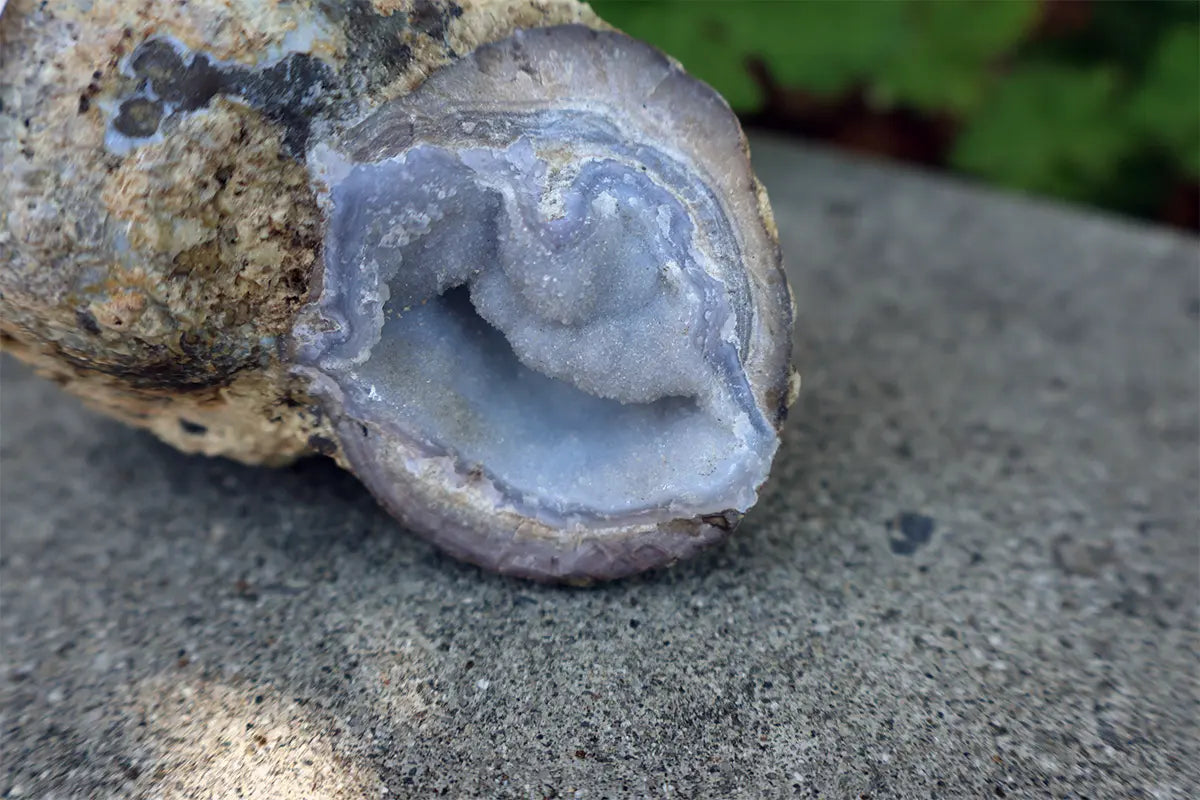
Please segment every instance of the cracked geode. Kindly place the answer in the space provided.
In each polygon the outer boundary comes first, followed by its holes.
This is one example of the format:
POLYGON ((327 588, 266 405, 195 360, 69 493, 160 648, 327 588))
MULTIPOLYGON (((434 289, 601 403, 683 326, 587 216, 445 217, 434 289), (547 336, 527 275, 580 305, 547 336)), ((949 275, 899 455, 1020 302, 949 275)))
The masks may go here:
POLYGON ((584 581, 617 577, 683 558, 726 536, 752 504, 769 471, 788 402, 791 306, 766 197, 753 175, 737 121, 721 98, 651 48, 607 29, 584 4, 568 0, 302 0, 284 5, 204 0, 162 6, 150 16, 139 3, 13 0, 0 19, 0 156, 9 185, 0 202, 0 343, 103 411, 150 430, 179 448, 272 465, 318 451, 354 471, 393 514, 452 554, 503 572, 543 580, 584 581))
POLYGON ((763 223, 736 123, 720 99, 653 50, 621 35, 566 26, 519 33, 440 71, 415 92, 383 106, 336 143, 314 147, 308 164, 326 188, 321 198, 328 218, 321 296, 297 324, 292 357, 330 414, 350 465, 393 512, 455 554, 501 571, 542 578, 613 577, 674 560, 719 537, 753 504, 776 449, 780 396, 786 378, 789 308, 775 248, 763 223))

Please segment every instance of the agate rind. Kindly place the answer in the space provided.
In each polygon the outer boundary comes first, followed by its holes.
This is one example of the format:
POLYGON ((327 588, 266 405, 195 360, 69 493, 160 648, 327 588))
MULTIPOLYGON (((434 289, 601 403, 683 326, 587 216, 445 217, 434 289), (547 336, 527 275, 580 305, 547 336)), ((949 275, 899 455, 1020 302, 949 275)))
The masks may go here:
POLYGON ((736 119, 720 97, 659 52, 622 34, 574 25, 517 32, 439 71, 413 93, 386 103, 335 141, 316 144, 307 157, 327 220, 322 288, 299 316, 287 356, 329 415, 346 462, 393 514, 452 554, 492 569, 533 579, 579 581, 615 578, 687 557, 727 535, 755 501, 776 449, 787 396, 791 307, 770 216, 736 119))

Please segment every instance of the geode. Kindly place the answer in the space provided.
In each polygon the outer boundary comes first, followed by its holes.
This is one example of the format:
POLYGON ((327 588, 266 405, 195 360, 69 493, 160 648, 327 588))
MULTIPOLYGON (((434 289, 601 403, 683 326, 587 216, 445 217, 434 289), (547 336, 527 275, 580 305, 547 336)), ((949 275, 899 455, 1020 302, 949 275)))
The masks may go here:
POLYGON ((611 579, 683 558, 729 535, 768 476, 789 399, 791 306, 770 211, 736 119, 718 95, 659 52, 604 25, 583 3, 519 1, 242 4, 208 1, 147 14, 138 3, 11 4, 0 19, 5 226, 0 239, 0 318, 6 346, 93 404, 184 449, 273 464, 318 451, 353 471, 392 514, 451 554, 501 572, 542 580, 611 579))

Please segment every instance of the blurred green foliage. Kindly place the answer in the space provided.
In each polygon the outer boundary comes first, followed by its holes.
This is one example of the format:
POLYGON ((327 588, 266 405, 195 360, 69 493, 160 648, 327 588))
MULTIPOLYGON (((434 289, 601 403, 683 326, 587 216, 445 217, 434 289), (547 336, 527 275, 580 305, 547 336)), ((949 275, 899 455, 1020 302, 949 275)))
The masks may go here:
POLYGON ((781 126, 768 84, 828 101, 859 92, 870 109, 882 112, 899 108, 951 123, 954 133, 943 160, 948 166, 1002 185, 1154 216, 1170 186, 1200 178, 1200 5, 1192 0, 1136 0, 1132 2, 1071 2, 1067 0, 815 0, 596 0, 591 6, 611 24, 666 51, 722 93, 739 114, 781 126))

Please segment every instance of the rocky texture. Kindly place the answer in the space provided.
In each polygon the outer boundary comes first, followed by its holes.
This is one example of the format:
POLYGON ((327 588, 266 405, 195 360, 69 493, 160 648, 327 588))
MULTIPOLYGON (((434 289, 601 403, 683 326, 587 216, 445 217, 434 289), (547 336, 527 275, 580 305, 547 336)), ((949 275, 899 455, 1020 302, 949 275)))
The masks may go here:
POLYGON ((11 185, 0 198, 0 344, 94 406, 188 451, 274 465, 322 452, 353 471, 397 518, 461 558, 507 573, 548 580, 610 579, 676 561, 724 538, 752 504, 770 469, 789 393, 791 303, 767 198, 749 167, 744 136, 727 103, 662 53, 606 27, 583 3, 560 0, 231 2, 211 0, 165 6, 136 0, 50 4, 22 0, 0 19, 0 159, 11 185))
POLYGON ((585 5, 569 0, 424 0, 264 3, 253 0, 199 0, 183 3, 12 0, 0 17, 0 160, 7 184, 0 208, 0 342, 106 412, 151 430, 179 448, 252 461, 283 462, 310 451, 312 438, 329 440, 323 421, 276 363, 277 341, 308 294, 320 253, 319 215, 301 161, 314 127, 335 130, 374 105, 409 91, 433 71, 484 43, 505 37, 517 28, 581 22, 602 26, 585 5))
POLYGON ((144 2, 15 4, 0 21, 0 152, 11 187, 0 199, 0 343, 96 407, 186 450, 274 465, 319 452, 352 470, 397 518, 461 558, 510 574, 549 580, 609 579, 673 562, 724 538, 753 502, 770 469, 789 393, 791 307, 769 205, 749 166, 744 137, 727 103, 662 53, 605 27, 582 2, 525 0, 255 3, 201 0, 167 7, 144 2))
POLYGON ((755 145, 756 164, 772 193, 802 323, 795 342, 806 381, 764 498, 725 548, 674 569, 586 591, 529 586, 452 562, 399 530, 350 476, 319 460, 275 472, 180 454, 139 433, 98 417, 10 362, 2 374, 0 793, 7 797, 339 797, 432 795, 496 797, 1053 796, 1189 798, 1200 792, 1197 746, 1197 429, 1200 297, 1195 239, 762 141, 755 145))
POLYGON ((349 467, 399 520, 456 556, 501 572, 543 580, 608 580, 673 562, 723 539, 751 505, 769 472, 789 394, 792 309, 769 205, 751 169, 739 123, 721 98, 655 49, 622 34, 573 25, 518 32, 438 71, 416 90, 382 105, 339 141, 322 139, 307 155, 326 220, 321 285, 298 316, 286 355, 329 420, 349 467))

